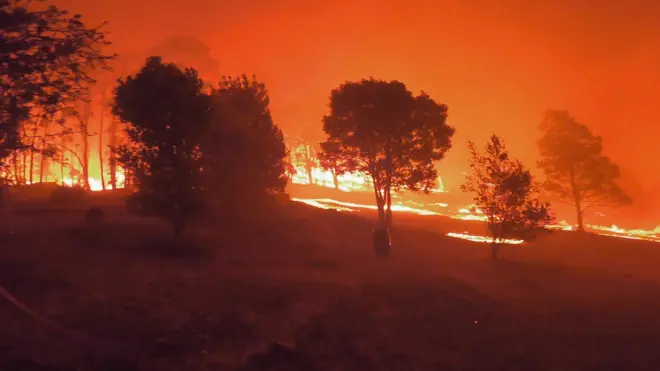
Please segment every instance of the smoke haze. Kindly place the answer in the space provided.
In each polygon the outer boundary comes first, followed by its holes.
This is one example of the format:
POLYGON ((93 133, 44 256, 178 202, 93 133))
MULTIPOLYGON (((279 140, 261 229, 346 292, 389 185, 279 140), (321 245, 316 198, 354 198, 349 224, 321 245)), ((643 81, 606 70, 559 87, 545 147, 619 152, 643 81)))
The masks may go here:
POLYGON ((448 188, 457 188, 467 164, 466 140, 482 143, 493 131, 504 137, 512 152, 533 167, 536 156, 536 141, 543 111, 549 108, 569 110, 579 120, 604 138, 606 152, 622 167, 623 183, 636 201, 634 214, 660 222, 654 191, 660 188, 660 173, 656 170, 655 159, 660 159, 657 122, 660 112, 660 2, 652 0, 575 1, 381 0, 347 1, 196 0, 178 1, 148 0, 55 0, 54 4, 83 14, 88 23, 107 21, 111 40, 119 52, 132 52, 149 49, 167 37, 182 35, 196 36, 209 46, 222 74, 253 73, 270 87, 274 118, 287 133, 304 132, 322 140, 320 117, 325 113, 330 90, 343 81, 368 77, 403 80, 413 91, 423 90, 450 108, 450 124, 457 128, 454 147, 439 167, 448 188))

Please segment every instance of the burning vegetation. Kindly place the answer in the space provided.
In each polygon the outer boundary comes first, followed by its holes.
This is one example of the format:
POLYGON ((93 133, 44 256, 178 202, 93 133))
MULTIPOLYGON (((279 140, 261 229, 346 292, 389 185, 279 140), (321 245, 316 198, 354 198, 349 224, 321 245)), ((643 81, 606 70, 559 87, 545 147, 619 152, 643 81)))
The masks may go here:
POLYGON ((446 169, 446 159, 465 128, 437 93, 416 92, 404 81, 357 77, 322 88, 329 99, 325 114, 312 124, 322 136, 299 135, 304 129, 284 130, 271 110, 271 94, 265 82, 252 75, 222 75, 208 47, 194 37, 170 37, 134 53, 113 54, 103 25, 90 26, 80 17, 38 0, 0 0, 0 225, 0 302, 0 315, 9 316, 0 327, 0 370, 234 370, 501 369, 516 365, 543 365, 553 369, 610 369, 640 358, 654 369, 660 322, 654 320, 660 305, 643 297, 657 292, 657 245, 604 237, 660 242, 660 227, 649 230, 600 225, 596 217, 632 203, 614 159, 605 155, 604 140, 566 111, 550 110, 541 118, 537 163, 527 162, 506 139, 493 133, 482 146, 467 142, 468 159, 460 168, 446 169), (489 243, 492 261, 507 258, 511 264, 481 262, 489 243), (385 264, 364 253, 369 243, 378 257, 393 256, 385 264), (462 185, 451 181, 451 173, 465 175, 462 185), (51 318, 85 331, 73 331, 51 318), (29 193, 48 192, 47 199, 29 193), (613 362, 602 354, 617 354, 613 362))
MULTIPOLYGON (((212 83, 219 65, 209 54, 209 49, 194 38, 177 37, 164 40, 143 53, 173 59, 176 65, 151 56, 144 64, 140 53, 118 57, 105 51, 109 44, 101 27, 88 28, 81 19, 55 7, 28 9, 28 1, 3 2, 3 54, 3 91, 0 176, 4 185, 15 187, 39 183, 52 183, 94 191, 125 188, 135 189, 145 197, 144 203, 165 209, 158 212, 171 219, 180 219, 175 213, 194 214, 210 203, 239 206, 252 200, 285 192, 286 184, 316 187, 320 194, 333 187, 339 199, 299 197, 294 187, 288 190, 296 200, 320 207, 348 211, 374 209, 381 224, 391 226, 393 211, 432 216, 447 216, 458 220, 487 222, 497 226, 490 207, 480 199, 469 208, 447 202, 443 183, 437 172, 437 164, 451 148, 455 129, 448 124, 448 108, 425 93, 414 95, 402 82, 371 79, 343 83, 330 92, 330 107, 320 124, 327 136, 323 142, 284 136, 271 117, 266 86, 255 79, 226 77, 217 84, 212 83), (348 193, 374 194, 374 205, 348 201, 348 193), (27 31, 30 43, 23 43, 27 31)), ((610 235, 657 240, 657 231, 629 230, 583 223, 587 211, 630 203, 630 197, 618 186, 619 168, 603 154, 603 140, 563 111, 548 111, 540 128, 544 134, 539 143, 543 191, 538 197, 571 203, 576 210, 576 227, 564 221, 546 225, 546 229, 587 230, 610 235)), ((465 188, 474 192, 479 191, 474 185, 475 178, 465 188)), ((508 238, 494 235, 495 240, 508 238)))

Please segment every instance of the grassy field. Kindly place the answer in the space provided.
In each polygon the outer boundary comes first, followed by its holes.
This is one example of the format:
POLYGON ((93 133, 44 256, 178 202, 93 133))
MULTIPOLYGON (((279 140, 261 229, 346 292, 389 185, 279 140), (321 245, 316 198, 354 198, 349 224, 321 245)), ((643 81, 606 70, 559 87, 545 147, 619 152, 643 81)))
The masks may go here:
POLYGON ((503 247, 500 262, 490 262, 488 246, 444 237, 445 231, 480 227, 438 217, 396 215, 392 257, 375 258, 371 245, 371 222, 368 218, 292 204, 281 210, 247 218, 249 222, 228 216, 196 228, 185 242, 173 242, 167 226, 157 220, 139 218, 109 207, 105 223, 97 228, 84 224, 84 209, 29 210, 0 214, 0 284, 27 306, 67 330, 57 331, 0 297, 0 370, 131 370, 132 365, 137 370, 393 370, 658 370, 660 360, 660 244, 558 232, 528 245, 503 247))

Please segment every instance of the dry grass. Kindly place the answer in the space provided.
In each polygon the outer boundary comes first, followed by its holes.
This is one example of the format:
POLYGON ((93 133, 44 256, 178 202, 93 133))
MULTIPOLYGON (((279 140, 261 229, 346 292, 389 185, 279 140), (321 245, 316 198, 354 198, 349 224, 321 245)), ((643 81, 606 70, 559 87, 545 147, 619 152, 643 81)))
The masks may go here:
MULTIPOLYGON (((370 247, 371 222, 360 217, 295 206, 281 212, 249 218, 249 223, 229 218, 193 232, 187 243, 173 243, 166 225, 112 211, 102 228, 84 226, 84 210, 5 215, 0 238, 0 283, 28 305, 53 320, 88 337, 82 344, 48 329, 0 299, 0 370, 8 360, 30 359, 65 370, 112 370, 109 360, 130 360, 141 370, 480 370, 656 370, 660 360, 660 321, 657 316, 660 308, 660 246, 632 241, 558 233, 528 246, 504 248, 500 263, 489 262, 487 247, 444 237, 440 232, 447 224, 441 218, 405 217, 394 234, 395 250, 389 259, 376 259, 370 247)), ((124 364, 114 370, 130 370, 124 364)))

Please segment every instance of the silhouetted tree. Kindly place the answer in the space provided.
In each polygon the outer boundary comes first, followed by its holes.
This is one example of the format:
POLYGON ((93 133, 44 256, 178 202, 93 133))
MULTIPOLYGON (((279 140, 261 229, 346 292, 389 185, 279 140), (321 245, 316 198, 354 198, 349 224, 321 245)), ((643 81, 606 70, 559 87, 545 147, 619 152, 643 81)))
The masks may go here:
POLYGON ((0 0, 0 92, 2 96, 0 103, 0 161, 6 157, 12 150, 21 147, 20 124, 32 115, 51 116, 65 104, 84 94, 88 83, 92 81, 86 71, 98 67, 106 67, 105 61, 114 57, 103 54, 100 49, 109 43, 104 40, 105 33, 98 28, 87 28, 79 15, 70 15, 65 11, 54 6, 27 8, 32 0, 0 0))
POLYGON ((108 161, 110 176, 110 186, 112 190, 117 190, 117 167, 116 154, 117 148, 119 144, 118 142, 117 133, 119 125, 118 121, 114 117, 110 123, 108 130, 109 139, 108 150, 109 150, 108 155, 109 159, 108 161))
POLYGON ((500 245, 503 239, 516 238, 525 238, 540 230, 552 221, 549 204, 540 202, 536 197, 537 187, 529 170, 525 168, 520 161, 510 156, 503 141, 497 135, 492 135, 486 145, 484 155, 478 152, 474 143, 469 141, 471 175, 467 176, 466 183, 461 187, 464 192, 474 193, 474 201, 477 206, 487 217, 488 226, 492 236, 492 259, 497 260, 500 245))
POLYGON ((391 191, 405 189, 413 191, 428 191, 434 187, 438 176, 433 162, 440 160, 451 146, 451 139, 455 130, 446 124, 448 106, 437 103, 425 93, 415 96, 401 82, 376 80, 372 78, 356 82, 348 82, 333 90, 330 97, 330 112, 323 120, 323 128, 328 137, 327 142, 341 142, 341 156, 347 160, 348 171, 368 173, 373 181, 380 222, 387 226, 391 225, 391 191))
POLYGON ((79 104, 83 107, 78 111, 73 111, 78 125, 82 146, 81 152, 76 154, 76 155, 79 160, 82 174, 83 188, 90 191, 89 176, 89 159, 90 155, 89 150, 90 124, 90 120, 92 115, 91 108, 91 101, 84 101, 79 104))
POLYGON ((225 77, 212 92, 212 124, 204 142, 203 150, 209 189, 219 196, 224 205, 228 203, 235 207, 237 202, 246 206, 249 202, 258 204, 268 196, 278 192, 283 192, 287 182, 287 152, 282 132, 273 121, 269 109, 270 99, 265 85, 254 78, 250 79, 245 75, 241 77, 225 77))
POLYGON ((121 80, 115 90, 113 112, 125 125, 128 142, 119 148, 117 160, 128 170, 139 190, 138 196, 142 205, 152 213, 165 217, 170 221, 176 235, 183 233, 189 219, 202 210, 202 159, 200 144, 209 124, 210 97, 203 93, 203 84, 194 69, 181 70, 173 64, 163 64, 159 57, 151 57, 137 74, 121 80))
POLYGON ((584 231, 583 219, 585 211, 591 208, 626 204, 632 201, 616 182, 620 175, 619 168, 607 157, 602 154, 603 146, 601 137, 593 135, 587 126, 579 123, 565 111, 552 110, 547 112, 540 128, 544 133, 538 144, 541 159, 537 164, 546 176, 545 188, 576 207, 578 230, 584 231))
POLYGON ((324 170, 328 171, 332 174, 334 187, 337 189, 339 188, 339 181, 338 177, 348 172, 352 164, 348 163, 352 160, 342 155, 341 143, 337 141, 327 141, 322 143, 321 144, 321 152, 317 155, 321 166, 324 170))

